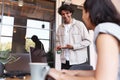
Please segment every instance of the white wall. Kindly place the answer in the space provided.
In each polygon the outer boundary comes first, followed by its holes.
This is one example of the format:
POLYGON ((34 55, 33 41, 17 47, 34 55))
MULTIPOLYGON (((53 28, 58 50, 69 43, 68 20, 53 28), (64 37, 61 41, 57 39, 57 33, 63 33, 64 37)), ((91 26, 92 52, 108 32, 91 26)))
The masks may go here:
POLYGON ((90 63, 93 67, 94 70, 96 67, 97 54, 96 54, 93 41, 94 37, 94 33, 93 30, 89 30, 89 32, 91 40, 92 43, 91 43, 89 51, 90 49, 90 63))
POLYGON ((72 4, 80 5, 84 5, 83 4, 85 0, 71 0, 72 2, 72 4))
MULTIPOLYGON (((57 0, 56 3, 56 31, 59 25, 60 25, 62 21, 61 17, 58 13, 58 8, 61 6, 62 2, 61 0, 57 0)), ((60 58, 60 54, 57 54, 56 50, 55 53, 55 67, 57 70, 61 70, 61 63, 60 58)))

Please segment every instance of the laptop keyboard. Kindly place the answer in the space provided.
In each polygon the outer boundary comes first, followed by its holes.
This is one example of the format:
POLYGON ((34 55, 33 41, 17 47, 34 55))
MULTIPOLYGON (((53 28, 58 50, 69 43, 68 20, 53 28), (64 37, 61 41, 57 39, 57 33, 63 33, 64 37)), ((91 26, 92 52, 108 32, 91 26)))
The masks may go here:
POLYGON ((6 73, 5 74, 4 72, 3 77, 7 78, 5 77, 13 78, 17 78, 15 77, 20 78, 22 79, 24 76, 30 75, 30 73, 18 71, 11 71, 6 73))

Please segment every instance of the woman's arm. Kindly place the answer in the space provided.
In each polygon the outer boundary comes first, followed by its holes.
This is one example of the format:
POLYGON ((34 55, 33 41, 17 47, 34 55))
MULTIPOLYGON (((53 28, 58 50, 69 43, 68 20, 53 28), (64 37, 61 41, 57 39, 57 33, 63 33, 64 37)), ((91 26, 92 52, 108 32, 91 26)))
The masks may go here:
POLYGON ((97 38, 96 42, 97 56, 98 54, 97 62, 96 73, 95 75, 97 79, 95 80, 118 80, 116 79, 117 77, 118 71, 118 67, 119 61, 118 63, 119 59, 119 43, 117 39, 115 37, 108 34, 100 33, 97 38))
POLYGON ((119 45, 120 47, 118 40, 114 37, 110 35, 106 34, 99 34, 99 35, 96 41, 97 53, 98 54, 97 63, 96 71, 93 72, 95 73, 91 72, 88 71, 88 74, 87 71, 78 71, 79 72, 79 76, 77 76, 77 72, 75 73, 76 72, 58 71, 54 69, 51 69, 49 73, 50 76, 57 80, 117 80, 118 69, 119 53, 119 45))
MULTIPOLYGON (((69 71, 65 70, 64 71, 58 71, 58 70, 52 69, 49 71, 49 76, 50 76, 56 80, 88 80, 88 77, 89 77, 89 80, 94 80, 93 74, 92 75, 90 75, 92 70, 87 72, 87 71, 78 71, 78 70, 75 70, 75 71, 74 70, 69 70, 69 71), (73 73, 73 74, 75 73, 75 74, 79 74, 79 75, 72 75, 68 73, 73 73), (81 73, 79 74, 79 73, 81 73), (81 75, 80 75, 81 74, 81 75), (84 75, 84 76, 83 75, 84 75), (80 77, 81 76, 81 77, 80 77), (83 77, 82 76, 83 76, 83 77), (92 76, 92 77, 91 77, 92 76)), ((93 73, 93 72, 92 72, 93 73)))
POLYGON ((95 72, 94 70, 62 70, 61 72, 64 74, 68 74, 74 76, 94 76, 95 72))

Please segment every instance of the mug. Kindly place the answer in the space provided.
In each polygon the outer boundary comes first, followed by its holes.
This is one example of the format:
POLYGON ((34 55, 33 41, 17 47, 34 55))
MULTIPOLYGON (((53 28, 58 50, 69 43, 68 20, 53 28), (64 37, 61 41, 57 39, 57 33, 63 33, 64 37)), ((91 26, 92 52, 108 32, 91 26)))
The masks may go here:
POLYGON ((50 68, 47 63, 30 63, 30 70, 31 76, 31 80, 45 80, 45 78, 47 74, 50 69, 50 68))

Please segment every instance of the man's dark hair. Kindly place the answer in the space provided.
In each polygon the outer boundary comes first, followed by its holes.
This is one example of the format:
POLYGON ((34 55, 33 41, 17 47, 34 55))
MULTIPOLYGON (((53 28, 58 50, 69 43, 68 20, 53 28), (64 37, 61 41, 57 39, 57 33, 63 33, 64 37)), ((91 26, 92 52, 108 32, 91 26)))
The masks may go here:
POLYGON ((62 10, 71 11, 69 12, 74 13, 74 10, 71 5, 65 4, 63 4, 63 5, 59 7, 58 12, 61 16, 61 14, 62 10))

